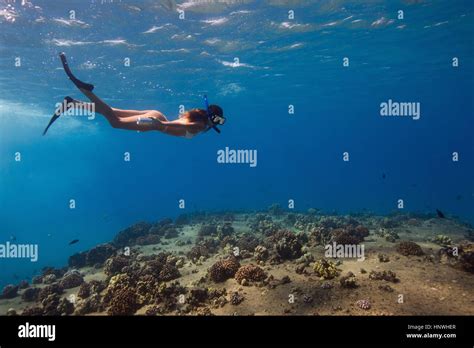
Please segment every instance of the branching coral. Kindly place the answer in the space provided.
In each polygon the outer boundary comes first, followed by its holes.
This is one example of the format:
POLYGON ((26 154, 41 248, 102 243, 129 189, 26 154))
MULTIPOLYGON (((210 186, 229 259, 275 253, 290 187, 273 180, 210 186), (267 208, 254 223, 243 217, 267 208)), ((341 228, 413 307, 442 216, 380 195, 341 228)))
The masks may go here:
POLYGON ((340 269, 338 269, 334 263, 325 259, 321 259, 317 261, 313 264, 313 269, 317 276, 321 277, 325 279, 332 279, 336 277, 340 274, 340 269))

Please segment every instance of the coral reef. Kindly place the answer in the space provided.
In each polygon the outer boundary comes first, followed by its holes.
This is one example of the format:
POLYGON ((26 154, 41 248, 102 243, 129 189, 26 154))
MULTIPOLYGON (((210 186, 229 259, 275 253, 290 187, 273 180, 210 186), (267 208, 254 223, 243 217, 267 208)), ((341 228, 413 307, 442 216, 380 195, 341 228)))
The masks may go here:
POLYGON ((156 255, 154 259, 147 262, 141 272, 143 274, 149 274, 153 276, 160 281, 169 281, 180 277, 181 275, 176 265, 177 259, 168 253, 161 253, 156 255))
POLYGON ((121 288, 114 292, 114 296, 110 299, 110 305, 107 311, 109 315, 122 316, 131 315, 135 313, 138 308, 137 296, 134 290, 129 288, 121 288))
POLYGON ((54 316, 69 315, 74 312, 74 305, 66 299, 61 297, 57 294, 51 294, 44 298, 41 302, 43 309, 43 314, 45 315, 54 316))
POLYGON ((421 247, 417 244, 413 242, 409 241, 403 241, 398 244, 396 248, 397 252, 405 256, 419 256, 424 255, 424 253, 421 247))
POLYGON ((196 244, 198 245, 193 246, 189 252, 186 255, 191 261, 196 262, 200 259, 207 259, 211 254, 212 253, 207 246, 200 244, 196 244))
POLYGON ((252 235, 248 234, 245 234, 238 238, 235 244, 235 246, 237 246, 241 252, 245 250, 250 252, 254 252, 255 248, 259 245, 260 241, 258 238, 252 235))
POLYGON ((325 245, 329 243, 332 237, 332 233, 331 235, 332 230, 330 228, 319 226, 315 226, 311 225, 306 229, 309 233, 309 238, 312 243, 316 245, 325 245))
POLYGON ((364 310, 369 310, 371 307, 371 302, 367 299, 361 299, 363 300, 358 300, 356 303, 356 305, 360 308, 364 310))
POLYGON ((255 259, 260 262, 264 262, 269 259, 270 254, 267 248, 261 245, 259 245, 255 247, 254 254, 255 259))
POLYGON ((194 288, 190 289, 190 294, 187 299, 187 303, 188 303, 193 306, 198 306, 207 301, 209 297, 209 293, 207 288, 194 288))
POLYGON ((122 255, 117 255, 119 256, 114 256, 106 260, 104 266, 104 271, 107 276, 113 276, 119 273, 121 273, 124 267, 129 266, 130 262, 130 258, 122 255))
POLYGON ((11 284, 9 284, 5 286, 2 291, 1 298, 8 299, 14 298, 14 297, 18 296, 18 291, 19 287, 11 284))
POLYGON ((113 240, 112 244, 116 247, 119 248, 136 244, 136 240, 138 237, 142 237, 146 235, 150 230, 152 226, 150 223, 144 222, 140 222, 133 225, 118 233, 113 240))
POLYGON ((396 275, 397 274, 392 271, 371 271, 369 274, 369 279, 374 280, 384 280, 390 282, 396 283, 400 280, 396 277, 396 275))
POLYGON ((40 275, 36 275, 38 276, 34 276, 32 279, 32 284, 41 284, 43 281, 43 277, 40 275))
POLYGON ((18 285, 19 289, 25 289, 29 287, 29 285, 28 281, 24 280, 23 280, 21 281, 20 281, 18 285))
POLYGON ((217 233, 217 226, 213 224, 203 224, 200 228, 198 232, 198 236, 209 236, 216 235, 217 233))
POLYGON ((242 284, 244 280, 246 280, 250 282, 254 282, 263 281, 267 276, 264 270, 261 268, 255 265, 251 264, 246 264, 248 265, 241 266, 237 271, 235 274, 235 278, 239 284, 242 284))
POLYGON ((177 229, 173 226, 166 226, 168 227, 164 228, 163 237, 166 239, 170 239, 175 238, 179 236, 179 233, 177 229))
POLYGON ((352 272, 348 272, 346 275, 340 278, 340 283, 341 287, 345 288, 349 288, 349 289, 358 287, 358 285, 356 281, 356 277, 352 272))
POLYGON ((79 315, 83 315, 96 312, 101 312, 105 310, 105 309, 101 301, 100 295, 96 293, 94 293, 88 297, 78 303, 75 310, 75 314, 79 315))
POLYGON ((71 303, 68 299, 64 298, 61 298, 56 308, 57 312, 61 315, 70 315, 74 312, 75 308, 73 303, 71 303))
POLYGON ((388 292, 393 292, 394 290, 391 286, 387 284, 382 284, 384 285, 380 285, 377 287, 381 290, 388 292))
POLYGON ((74 268, 81 268, 87 266, 94 266, 97 264, 101 265, 110 257, 116 252, 116 248, 109 243, 99 245, 87 251, 79 253, 74 254, 69 258, 68 263, 69 267, 74 268))
POLYGON ((474 243, 471 243, 467 242, 462 244, 459 247, 459 262, 461 266, 462 269, 471 273, 474 273, 474 243))
POLYGON ((408 219, 406 223, 408 224, 406 225, 413 226, 421 226, 421 224, 422 224, 420 220, 416 218, 411 218, 409 219, 408 219))
POLYGON ((80 298, 85 299, 94 294, 98 294, 103 290, 107 287, 106 286, 105 282, 100 281, 96 280, 92 280, 89 282, 83 282, 80 287, 78 291, 77 296, 80 298))
POLYGON ((239 305, 244 299, 244 297, 240 294, 237 292, 233 292, 230 299, 230 303, 235 306, 235 305, 239 305))
POLYGON ((193 310, 199 310, 198 306, 199 307, 205 306, 209 305, 215 308, 221 307, 225 305, 228 301, 225 297, 227 294, 226 289, 200 288, 192 288, 188 297, 187 298, 186 303, 188 307, 182 308, 179 310, 186 312, 193 310))
POLYGON ((24 316, 42 316, 43 314, 43 309, 40 307, 26 307, 23 311, 21 315, 24 316))
POLYGON ((325 259, 321 259, 317 261, 313 264, 313 269, 316 275, 322 278, 327 279, 332 279, 336 277, 340 274, 340 269, 337 268, 335 263, 332 262, 325 259))
POLYGON ((180 226, 188 224, 192 223, 191 222, 191 217, 187 214, 181 214, 176 218, 175 223, 178 226, 180 226))
POLYGON ((293 227, 297 220, 297 215, 294 213, 288 213, 285 218, 284 221, 285 224, 293 227))
POLYGON ((340 228, 336 229, 331 232, 331 242, 335 242, 335 243, 344 245, 349 244, 353 245, 361 243, 369 234, 369 232, 367 228, 361 225, 355 226, 349 225, 344 228, 340 228))
POLYGON ((280 204, 276 203, 273 203, 268 209, 269 214, 276 216, 279 216, 283 214, 284 212, 280 204))
POLYGON ((165 281, 169 281, 180 277, 181 275, 178 269, 175 265, 166 263, 167 264, 164 264, 157 277, 160 280, 165 281))
POLYGON ((28 288, 22 293, 21 297, 23 301, 28 302, 33 302, 37 301, 39 296, 40 290, 40 288, 28 288))
POLYGON ((395 228, 400 226, 401 225, 401 221, 395 217, 384 217, 379 223, 381 227, 386 228, 395 228))
POLYGON ((332 289, 333 287, 333 285, 332 284, 328 282, 324 282, 321 286, 322 289, 332 289))
POLYGON ((450 246, 453 244, 451 238, 445 235, 438 235, 432 239, 433 243, 437 244, 444 247, 449 246, 450 246))
POLYGON ((67 269, 68 268, 63 268, 59 269, 52 267, 44 267, 42 270, 42 276, 45 277, 49 275, 54 275, 56 279, 57 278, 60 278, 66 273, 67 269))
POLYGON ((136 242, 137 245, 148 245, 159 244, 161 240, 161 237, 157 235, 153 234, 146 234, 148 235, 138 237, 135 242, 136 242))
MULTIPOLYGON (((333 314, 337 311, 344 315, 353 313, 354 308, 368 310, 376 303, 382 303, 377 313, 397 313, 391 298, 400 291, 413 291, 424 280, 417 280, 421 269, 427 273, 427 279, 447 280, 436 284, 440 295, 448 288, 457 294, 456 308, 466 308, 460 287, 454 287, 450 280, 455 278, 465 289, 470 283, 469 275, 463 275, 460 270, 474 273, 474 244, 470 241, 474 235, 472 227, 452 220, 416 217, 410 214, 396 214, 384 220, 372 214, 325 215, 313 210, 308 213, 285 213, 276 207, 275 212, 259 213, 193 213, 179 217, 174 224, 170 218, 152 224, 140 223, 123 230, 115 237, 114 244, 104 244, 70 257, 69 264, 82 266, 63 268, 46 267, 32 281, 32 288, 25 280, 18 283, 16 290, 9 288, 17 299, 3 302, 2 313, 16 314, 7 310, 10 306, 23 315, 96 315, 100 313, 111 315, 184 315, 271 314, 333 314), (331 243, 356 245, 364 242, 370 232, 397 244, 392 247, 380 238, 372 238, 367 245, 367 272, 351 260, 342 261, 324 256, 323 246, 331 243), (400 255, 423 255, 423 249, 414 242, 400 241, 396 231, 404 238, 416 241, 432 241, 441 247, 426 248, 427 257, 408 259, 400 255), (287 306, 286 299, 287 294, 295 294, 297 303, 287 306), (133 246, 130 255, 125 256, 120 246, 133 246), (431 236, 448 230, 456 244, 446 235, 431 236), (404 280, 401 289, 395 289, 399 281, 397 275, 404 280), (271 306, 277 300, 284 300, 283 306, 271 306), (89 279, 104 279, 85 282, 83 276, 89 279), (176 240, 166 240, 179 235, 176 240), (27 305, 35 306, 22 310, 27 305)), ((420 313, 429 313, 430 298, 419 298, 420 313)), ((438 303, 436 308, 441 313, 447 313, 447 304, 438 303)))
POLYGON ((228 222, 225 222, 225 223, 219 226, 218 225, 217 233, 220 239, 224 238, 224 237, 233 235, 235 232, 234 228, 232 227, 232 223, 228 222))
POLYGON ((83 277, 80 273, 79 271, 74 269, 75 270, 71 270, 64 274, 63 278, 59 281, 60 286, 64 289, 68 289, 80 286, 84 281, 83 277))
POLYGON ((262 234, 266 236, 268 236, 275 233, 281 229, 282 228, 280 224, 278 223, 273 222, 272 217, 265 214, 257 214, 254 219, 249 222, 248 225, 253 232, 257 232, 262 234))
POLYGON ((63 289, 62 286, 56 283, 57 284, 52 284, 45 287, 41 289, 38 295, 38 300, 41 301, 42 301, 51 295, 60 295, 63 293, 63 289))
POLYGON ((386 229, 387 228, 381 228, 375 232, 376 235, 383 238, 389 242, 394 243, 395 243, 398 238, 399 240, 399 236, 395 231, 386 229))
POLYGON ((209 278, 215 282, 222 282, 230 278, 234 277, 240 266, 239 262, 234 257, 230 257, 223 260, 218 261, 209 268, 208 272, 209 278))
POLYGON ((285 260, 289 260, 299 258, 303 254, 302 252, 303 240, 302 235, 298 235, 290 231, 286 230, 281 230, 267 238, 266 244, 273 248, 280 259, 285 260))
POLYGON ((57 278, 55 274, 49 274, 42 276, 42 282, 45 284, 51 284, 57 281, 57 278))

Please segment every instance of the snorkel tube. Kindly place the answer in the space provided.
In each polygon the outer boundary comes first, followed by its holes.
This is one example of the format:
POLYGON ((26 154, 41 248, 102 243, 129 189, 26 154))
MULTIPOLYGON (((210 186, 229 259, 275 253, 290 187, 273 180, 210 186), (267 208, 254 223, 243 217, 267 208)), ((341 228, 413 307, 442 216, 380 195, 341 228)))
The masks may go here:
POLYGON ((210 111, 209 106, 207 95, 205 95, 203 96, 206 109, 206 111, 209 122, 211 126, 216 132, 220 134, 221 132, 217 127, 212 121, 212 116, 210 111))

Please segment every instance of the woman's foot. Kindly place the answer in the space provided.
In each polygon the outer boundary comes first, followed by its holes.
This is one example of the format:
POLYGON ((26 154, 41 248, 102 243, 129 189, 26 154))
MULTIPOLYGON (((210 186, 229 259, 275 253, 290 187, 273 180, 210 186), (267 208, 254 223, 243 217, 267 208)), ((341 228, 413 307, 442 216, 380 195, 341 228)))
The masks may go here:
POLYGON ((59 55, 65 71, 71 81, 80 89, 88 91, 92 91, 95 87, 91 84, 90 84, 83 82, 75 77, 69 67, 65 54, 62 51, 59 55))

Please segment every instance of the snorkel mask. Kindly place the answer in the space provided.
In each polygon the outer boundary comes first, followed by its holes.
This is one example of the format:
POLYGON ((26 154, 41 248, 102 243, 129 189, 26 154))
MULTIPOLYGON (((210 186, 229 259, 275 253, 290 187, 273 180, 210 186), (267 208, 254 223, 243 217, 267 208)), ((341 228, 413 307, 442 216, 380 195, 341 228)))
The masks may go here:
POLYGON ((206 111, 210 126, 218 133, 221 133, 220 129, 217 128, 217 125, 223 125, 225 122, 225 118, 222 116, 215 114, 212 113, 210 109, 207 97, 207 95, 204 95, 204 99, 206 110, 206 111))
POLYGON ((225 124, 225 118, 218 115, 212 115, 211 117, 211 121, 212 123, 217 125, 221 125, 225 124))

